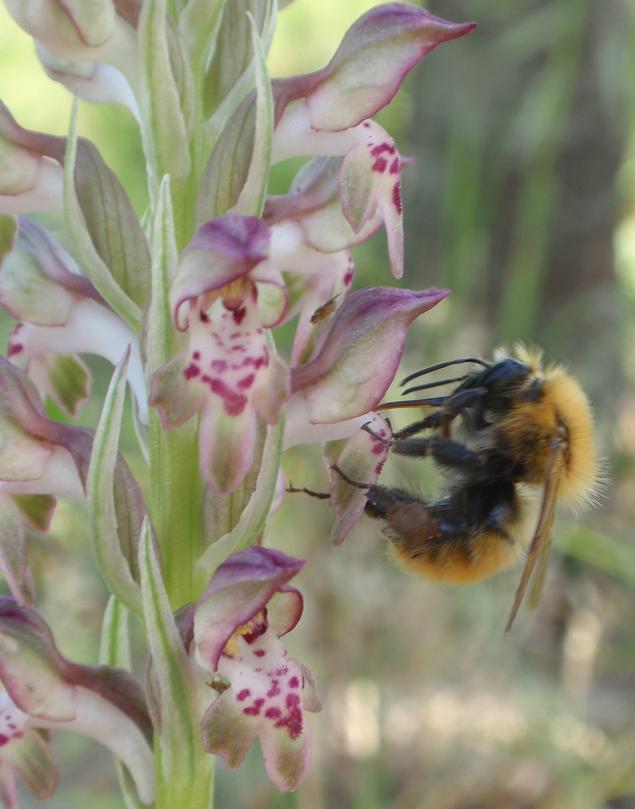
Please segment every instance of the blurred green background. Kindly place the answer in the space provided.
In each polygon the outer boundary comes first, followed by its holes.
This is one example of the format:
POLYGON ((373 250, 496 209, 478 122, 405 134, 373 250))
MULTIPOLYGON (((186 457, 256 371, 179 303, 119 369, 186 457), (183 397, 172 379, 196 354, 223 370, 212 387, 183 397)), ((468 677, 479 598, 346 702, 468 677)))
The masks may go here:
MULTIPOLYGON (((307 781, 295 795, 279 796, 270 786, 256 752, 238 772, 219 771, 217 807, 235 809, 635 809, 635 393, 635 313, 634 6, 627 0, 438 0, 427 7, 449 20, 476 20, 480 26, 469 38, 443 46, 419 66, 381 120, 416 163, 404 175, 407 287, 451 286, 453 298, 412 327, 402 372, 467 353, 489 355, 495 346, 523 339, 542 345, 548 358, 565 362, 588 390, 594 405, 607 477, 598 509, 559 516, 545 595, 537 613, 522 613, 510 637, 502 632, 519 575, 516 570, 469 588, 450 588, 407 577, 388 563, 377 524, 365 519, 339 550, 329 548, 330 514, 321 502, 289 497, 272 522, 268 541, 309 561, 300 580, 307 608, 301 625, 289 639, 291 653, 307 662, 316 675, 325 710, 313 720, 314 764, 307 781)), ((93 663, 106 593, 93 563, 82 509, 62 503, 50 537, 33 539, 31 556, 41 585, 41 606, 68 656, 93 663)), ((67 91, 47 80, 36 61, 31 43, 0 6, 0 94, 22 125, 64 134, 70 111, 67 91)), ((315 69, 327 61, 349 23, 374 3, 361 0, 297 0, 281 15, 270 59, 272 76, 315 69)), ((61 809, 115 809, 113 765, 105 751, 69 734, 57 734, 55 745, 63 783, 49 805, 61 809)), ((81 105, 81 125, 125 183, 140 213, 145 205, 143 161, 134 121, 120 109, 81 105)), ((356 251, 359 284, 390 283, 383 233, 356 251)), ((437 483, 426 463, 391 458, 384 479, 428 492, 437 483)), ((317 448, 288 452, 286 470, 296 484, 323 487, 317 448)), ((271 188, 282 193, 297 165, 278 166, 271 188)), ((105 365, 93 362, 99 395, 110 373, 105 365)), ((98 394, 81 417, 88 424, 98 417, 98 394)), ((137 467, 131 430, 123 448, 137 467)), ((2 321, 3 340, 11 325, 2 321)))

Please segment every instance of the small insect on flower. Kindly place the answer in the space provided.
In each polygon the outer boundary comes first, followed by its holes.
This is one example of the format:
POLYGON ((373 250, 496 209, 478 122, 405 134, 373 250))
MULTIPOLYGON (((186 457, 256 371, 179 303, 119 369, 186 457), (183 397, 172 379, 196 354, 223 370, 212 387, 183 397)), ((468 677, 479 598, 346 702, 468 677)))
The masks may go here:
POLYGON ((510 565, 525 548, 526 561, 506 628, 509 632, 533 574, 530 604, 538 603, 545 575, 556 502, 590 500, 597 482, 598 469, 594 444, 592 415, 587 398, 576 381, 559 364, 542 369, 540 352, 517 347, 511 352, 498 351, 491 363, 478 359, 457 359, 426 368, 405 378, 403 385, 446 366, 473 363, 481 367, 460 377, 421 384, 404 390, 404 395, 454 382, 460 382, 447 396, 383 403, 379 410, 418 406, 435 408, 428 416, 395 433, 389 443, 392 451, 401 455, 432 458, 441 469, 446 479, 441 496, 435 500, 425 500, 399 489, 360 483, 334 468, 349 484, 366 490, 366 514, 384 520, 396 560, 415 574, 446 582, 467 582, 485 578, 510 565), (412 437, 424 431, 433 431, 429 437, 412 437), (538 505, 532 491, 539 491, 538 505))
POLYGON ((335 311, 337 298, 339 297, 339 293, 315 309, 310 319, 311 324, 315 325, 317 323, 331 316, 335 311))

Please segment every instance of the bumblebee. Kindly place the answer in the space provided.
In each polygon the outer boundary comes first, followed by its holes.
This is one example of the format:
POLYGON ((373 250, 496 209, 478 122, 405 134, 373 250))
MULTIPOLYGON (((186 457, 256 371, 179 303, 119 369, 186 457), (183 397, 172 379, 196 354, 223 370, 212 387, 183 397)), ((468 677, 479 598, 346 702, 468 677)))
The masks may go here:
POLYGON ((543 369, 540 352, 518 347, 511 352, 498 352, 491 363, 469 357, 428 367, 407 377, 401 385, 450 365, 471 364, 479 367, 463 376, 417 385, 403 390, 404 395, 459 381, 447 396, 391 402, 380 405, 381 410, 417 406, 434 408, 430 414, 394 434, 389 442, 392 451, 400 455, 432 458, 445 476, 439 499, 425 500, 400 489, 354 482, 336 467, 336 471, 352 485, 365 489, 367 515, 384 520, 395 560, 417 575, 447 582, 469 582, 487 577, 510 565, 526 550, 525 564, 506 628, 510 629, 531 579, 530 602, 537 604, 544 580, 557 499, 572 503, 592 498, 598 472, 590 405, 579 384, 558 364, 543 369))

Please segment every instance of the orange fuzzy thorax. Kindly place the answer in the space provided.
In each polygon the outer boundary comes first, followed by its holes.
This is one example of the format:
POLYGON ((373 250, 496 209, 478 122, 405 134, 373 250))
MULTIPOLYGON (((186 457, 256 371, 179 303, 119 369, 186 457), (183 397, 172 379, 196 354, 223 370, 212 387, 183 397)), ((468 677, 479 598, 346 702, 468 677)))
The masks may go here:
POLYGON ((576 381, 559 365, 550 365, 542 372, 540 352, 518 346, 514 351, 515 356, 529 367, 533 375, 542 380, 542 398, 536 402, 519 402, 502 421, 499 428, 512 451, 519 457, 528 454, 532 460, 531 467, 535 475, 525 480, 529 483, 543 483, 551 451, 551 440, 560 425, 565 426, 567 444, 564 469, 559 488, 559 497, 566 501, 585 500, 592 496, 598 477, 598 465, 594 441, 592 412, 586 396, 576 381))

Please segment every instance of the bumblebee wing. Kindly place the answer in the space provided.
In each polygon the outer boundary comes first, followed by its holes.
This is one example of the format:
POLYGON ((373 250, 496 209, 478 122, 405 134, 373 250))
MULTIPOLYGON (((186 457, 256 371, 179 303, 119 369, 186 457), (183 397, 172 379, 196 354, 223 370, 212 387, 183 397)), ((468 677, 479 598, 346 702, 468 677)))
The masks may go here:
POLYGON ((532 587, 530 599, 532 606, 536 604, 540 596, 544 580, 551 541, 551 530, 554 518, 558 490, 563 469, 564 453, 564 442, 559 436, 554 442, 548 470, 545 481, 542 500, 536 528, 529 547, 525 564, 512 607, 505 631, 510 631, 514 620, 524 597, 529 582, 535 569, 536 573, 532 587))

